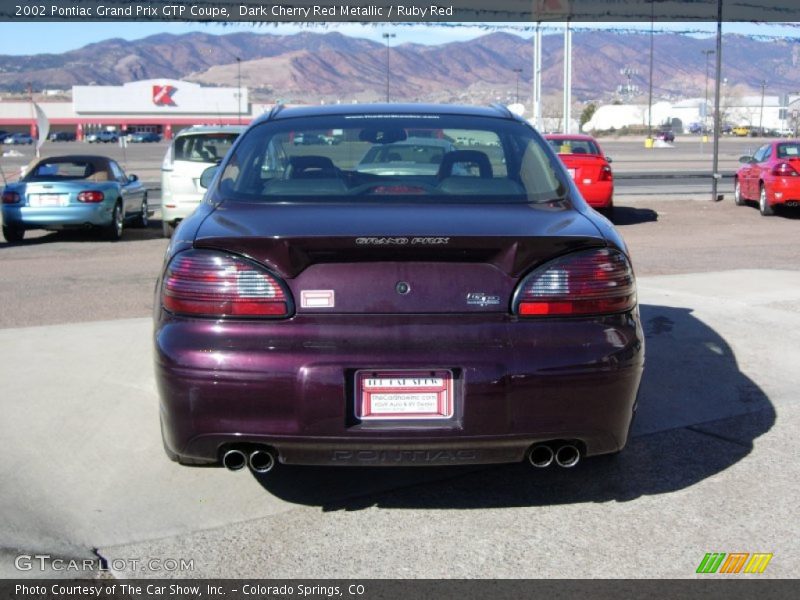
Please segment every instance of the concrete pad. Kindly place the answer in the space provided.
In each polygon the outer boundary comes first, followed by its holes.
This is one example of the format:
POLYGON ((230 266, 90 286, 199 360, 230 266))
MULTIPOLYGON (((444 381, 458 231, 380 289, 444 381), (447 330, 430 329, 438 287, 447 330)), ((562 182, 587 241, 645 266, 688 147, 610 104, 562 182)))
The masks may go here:
MULTIPOLYGON (((0 347, 11 348, 0 365, 4 386, 0 439, 4 439, 4 459, 0 464, 0 481, 4 482, 0 503, 0 539, 4 548, 48 552, 65 557, 91 557, 95 547, 175 535, 269 515, 291 509, 291 505, 268 493, 246 472, 232 474, 223 469, 183 467, 169 461, 162 450, 152 356, 151 319, 128 320, 0 330, 0 347)), ((450 476, 451 470, 403 469, 370 476, 368 490, 373 492, 409 483, 450 476)), ((333 497, 346 498, 350 492, 329 476, 319 481, 333 497)))
POLYGON ((152 363, 150 319, 140 319, 35 328, 0 330, 0 346, 15 349, 4 358, 2 369, 5 383, 2 404, 6 417, 0 423, 0 434, 5 443, 5 459, 0 466, 0 480, 10 483, 0 498, 3 546, 48 551, 72 556, 91 556, 92 547, 122 539, 145 539, 193 530, 201 524, 216 526, 232 520, 268 514, 278 502, 264 495, 257 487, 216 469, 185 469, 165 460, 158 436, 158 413, 152 363))

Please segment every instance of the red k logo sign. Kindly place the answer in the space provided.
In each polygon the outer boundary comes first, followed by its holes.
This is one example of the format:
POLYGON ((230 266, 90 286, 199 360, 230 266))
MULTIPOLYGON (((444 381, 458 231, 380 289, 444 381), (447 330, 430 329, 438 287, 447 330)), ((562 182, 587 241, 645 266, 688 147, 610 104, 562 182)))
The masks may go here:
POLYGON ((153 103, 157 106, 176 106, 176 104, 171 97, 177 92, 177 88, 169 85, 153 85, 153 103))

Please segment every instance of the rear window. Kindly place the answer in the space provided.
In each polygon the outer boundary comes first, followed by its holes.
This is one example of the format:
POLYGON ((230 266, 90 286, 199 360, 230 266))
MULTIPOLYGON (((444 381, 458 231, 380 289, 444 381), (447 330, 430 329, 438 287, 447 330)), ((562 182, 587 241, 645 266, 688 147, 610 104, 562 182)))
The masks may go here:
POLYGON ((563 197, 567 189, 554 156, 546 150, 545 143, 526 124, 506 119, 447 115, 388 115, 353 115, 268 121, 249 130, 225 164, 217 185, 224 198, 260 202, 375 201, 404 199, 427 202, 545 202, 563 197))
POLYGON ((105 174, 106 170, 105 165, 101 165, 91 161, 78 159, 74 160, 65 160, 43 161, 34 166, 32 170, 24 177, 24 181, 51 180, 71 180, 88 178, 99 173, 105 174))
POLYGON ((600 155, 601 153, 596 143, 592 140, 574 139, 550 139, 549 142, 555 151, 560 154, 581 154, 600 155))
POLYGON ((800 144, 794 143, 783 143, 778 145, 777 155, 779 159, 780 158, 795 159, 800 158, 800 144))
POLYGON ((238 133, 197 133, 178 136, 174 142, 174 160, 205 163, 217 163, 222 160, 238 136, 238 133))

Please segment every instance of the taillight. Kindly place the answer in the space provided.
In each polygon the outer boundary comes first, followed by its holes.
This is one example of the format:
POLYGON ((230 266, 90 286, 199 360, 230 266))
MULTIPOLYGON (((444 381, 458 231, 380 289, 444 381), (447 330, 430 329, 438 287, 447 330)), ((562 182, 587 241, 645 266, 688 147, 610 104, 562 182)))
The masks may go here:
POLYGON ((104 201, 104 196, 103 192, 99 191, 85 191, 78 193, 77 198, 78 201, 86 203, 98 203, 104 201))
POLYGON ((9 191, 5 191, 2 195, 2 204, 15 204, 20 202, 20 196, 17 192, 9 191))
POLYGON ((523 317, 547 316, 564 316, 617 313, 632 309, 636 303, 635 281, 631 266, 625 255, 616 250, 605 248, 579 252, 561 257, 547 263, 535 270, 523 280, 515 296, 513 311, 523 317))
POLYGON ((174 151, 174 142, 169 145, 169 146, 163 160, 161 169, 165 171, 173 171, 174 151))
POLYGON ((781 176, 790 177, 798 176, 798 172, 793 168, 791 164, 784 162, 775 165, 771 172, 773 176, 781 176))
POLYGON ((220 252, 203 250, 189 250, 176 255, 169 265, 163 278, 161 298, 164 308, 175 313, 209 316, 285 317, 290 313, 287 295, 278 280, 264 269, 242 258, 220 252))
POLYGON ((613 178, 611 167, 607 165, 603 165, 601 169, 600 174, 598 180, 601 181, 611 181, 613 178))

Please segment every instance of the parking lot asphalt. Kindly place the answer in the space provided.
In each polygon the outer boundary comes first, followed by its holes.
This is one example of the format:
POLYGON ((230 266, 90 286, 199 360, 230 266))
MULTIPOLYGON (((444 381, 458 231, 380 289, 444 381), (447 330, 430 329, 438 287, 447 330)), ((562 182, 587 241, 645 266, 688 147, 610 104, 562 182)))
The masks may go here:
POLYGON ((773 552, 766 576, 793 577, 800 545, 795 515, 800 468, 794 459, 798 422, 796 362, 800 345, 800 314, 785 305, 800 303, 800 271, 757 269, 642 277, 639 282, 648 358, 639 412, 629 447, 619 457, 588 459, 572 470, 536 470, 520 465, 442 469, 351 469, 284 467, 266 476, 176 466, 161 451, 150 345, 151 321, 145 318, 0 330, 0 347, 11 349, 0 365, 4 386, 1 434, 6 450, 0 471, 4 492, 0 497, 0 533, 9 558, 0 575, 16 575, 9 562, 14 549, 70 557, 93 557, 93 549, 109 561, 174 558, 194 561, 192 571, 162 573, 123 567, 116 576, 326 577, 692 577, 705 552, 773 552))
POLYGON ((796 256, 797 214, 763 219, 755 208, 696 200, 661 200, 645 196, 625 199, 615 217, 634 257, 647 340, 647 360, 640 409, 629 446, 619 457, 588 459, 572 470, 533 470, 523 465, 441 469, 365 469, 281 468, 266 476, 176 466, 161 451, 150 339, 153 286, 166 244, 155 221, 148 230, 129 230, 121 243, 99 242, 90 234, 40 234, 27 244, 0 246, 0 346, 7 350, 0 364, 3 387, 0 432, 7 453, 0 469, 4 492, 0 496, 0 577, 39 574, 14 570, 13 557, 20 552, 45 552, 54 556, 125 559, 114 575, 122 577, 692 577, 705 552, 769 552, 775 555, 763 576, 793 577, 800 546, 795 516, 800 474, 793 444, 800 430, 797 364, 800 345, 800 274, 796 256), (143 559, 193 559, 192 571, 140 571, 143 559))

